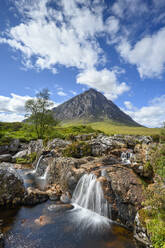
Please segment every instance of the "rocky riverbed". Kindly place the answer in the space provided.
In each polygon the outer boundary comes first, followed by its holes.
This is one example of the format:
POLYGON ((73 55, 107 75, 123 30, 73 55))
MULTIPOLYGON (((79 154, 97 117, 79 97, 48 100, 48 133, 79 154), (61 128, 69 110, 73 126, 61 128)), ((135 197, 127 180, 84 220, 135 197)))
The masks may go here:
MULTIPOLYGON (((13 141, 13 144, 4 147, 0 147, 0 203, 1 207, 5 207, 12 208, 18 206, 33 206, 39 203, 42 203, 48 200, 55 201, 60 201, 65 204, 69 203, 74 190, 80 178, 87 173, 92 173, 96 175, 98 180, 102 186, 105 198, 108 202, 111 212, 110 219, 125 226, 133 232, 139 243, 139 247, 151 247, 150 241, 147 233, 144 227, 142 227, 138 218, 138 212, 142 207, 142 203, 145 199, 143 192, 144 180, 148 183, 153 182, 153 172, 152 168, 146 166, 147 162, 150 158, 150 151, 154 144, 150 137, 140 136, 120 136, 122 135, 110 136, 100 135, 97 137, 92 137, 92 135, 84 135, 72 137, 72 141, 68 141, 57 139, 50 141, 44 146, 42 140, 32 141, 28 144, 24 144, 17 140, 13 141), (35 153, 36 159, 31 166, 26 167, 15 163, 19 159, 23 159, 35 153)), ((45 222, 45 216, 37 221, 45 222)), ((105 246, 109 248, 114 246, 105 246)))

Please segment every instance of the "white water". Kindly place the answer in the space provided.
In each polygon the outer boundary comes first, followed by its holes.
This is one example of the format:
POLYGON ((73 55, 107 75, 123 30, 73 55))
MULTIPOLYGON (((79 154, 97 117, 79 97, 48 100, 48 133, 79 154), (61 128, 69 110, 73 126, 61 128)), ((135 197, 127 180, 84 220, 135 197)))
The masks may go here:
POLYGON ((132 153, 127 151, 128 152, 122 152, 121 155, 121 159, 124 164, 131 164, 131 161, 130 160, 133 155, 132 153))
POLYGON ((47 179, 47 176, 49 171, 49 167, 48 165, 43 176, 39 177, 40 179, 45 180, 47 179))
POLYGON ((91 210, 94 212, 95 212, 100 215, 107 217, 110 217, 108 203, 106 199, 105 200, 104 195, 101 184, 97 179, 97 177, 93 174, 84 174, 80 179, 74 191, 72 198, 72 203, 76 204, 83 208, 91 210))
POLYGON ((43 155, 41 155, 37 162, 36 167, 31 173, 34 174, 36 174, 41 161, 43 157, 43 155))

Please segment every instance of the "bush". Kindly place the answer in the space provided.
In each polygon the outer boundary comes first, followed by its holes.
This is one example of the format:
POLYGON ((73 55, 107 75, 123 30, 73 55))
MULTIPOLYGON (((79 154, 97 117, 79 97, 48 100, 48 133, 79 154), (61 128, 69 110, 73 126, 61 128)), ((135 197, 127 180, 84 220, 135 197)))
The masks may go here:
POLYGON ((155 134, 151 136, 153 140, 153 142, 158 143, 159 143, 160 139, 160 135, 159 134, 155 134))
POLYGON ((64 149, 63 154, 65 156, 70 157, 79 158, 87 156, 91 156, 92 154, 92 152, 91 145, 85 142, 74 142, 70 145, 69 145, 64 149))

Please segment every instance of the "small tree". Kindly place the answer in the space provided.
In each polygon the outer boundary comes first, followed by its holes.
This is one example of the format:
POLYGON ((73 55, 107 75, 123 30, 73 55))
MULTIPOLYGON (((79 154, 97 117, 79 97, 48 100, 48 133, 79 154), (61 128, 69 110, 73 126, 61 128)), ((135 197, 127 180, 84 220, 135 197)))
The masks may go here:
POLYGON ((25 108, 26 112, 27 112, 26 117, 28 117, 28 121, 33 124, 37 135, 37 138, 43 138, 46 132, 50 126, 54 126, 57 125, 58 121, 56 120, 54 120, 52 111, 50 110, 53 105, 53 104, 50 100, 50 95, 48 89, 44 89, 37 94, 35 99, 31 99, 27 100, 25 104, 25 108))

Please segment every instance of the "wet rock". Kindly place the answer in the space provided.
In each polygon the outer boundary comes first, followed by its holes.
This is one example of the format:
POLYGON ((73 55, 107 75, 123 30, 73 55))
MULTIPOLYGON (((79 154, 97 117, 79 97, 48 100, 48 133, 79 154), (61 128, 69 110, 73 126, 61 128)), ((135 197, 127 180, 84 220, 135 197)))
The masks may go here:
POLYGON ((40 189, 37 189, 29 187, 27 190, 27 192, 22 202, 23 202, 24 205, 36 205, 36 204, 44 202, 48 200, 48 198, 49 198, 47 193, 39 190, 40 189))
POLYGON ((34 222, 36 222, 34 223, 40 226, 43 226, 51 223, 52 221, 50 217, 45 215, 42 216, 40 216, 37 220, 36 218, 34 222))
POLYGON ((48 208, 49 211, 52 211, 57 213, 72 209, 75 208, 70 204, 51 204, 48 208))
POLYGON ((20 204, 25 192, 24 184, 22 179, 15 169, 14 169, 12 164, 8 163, 1 163, 0 166, 0 205, 5 205, 9 206, 13 205, 20 204))
POLYGON ((2 154, 4 155, 0 155, 0 162, 11 162, 12 157, 11 154, 2 154))
POLYGON ((137 211, 141 208, 141 204, 144 199, 143 193, 142 184, 140 180, 137 176, 132 170, 121 165, 112 165, 111 167, 107 168, 106 172, 107 170, 106 180, 103 181, 103 185, 104 193, 106 198, 110 204, 111 205, 112 217, 113 220, 120 220, 121 223, 132 229, 134 225, 134 221, 137 211))
POLYGON ((69 193, 70 192, 66 192, 62 194, 60 198, 60 200, 61 202, 66 204, 70 203, 71 199, 71 197, 69 193))
POLYGON ((4 236, 0 231, 0 248, 3 248, 4 246, 4 236))

